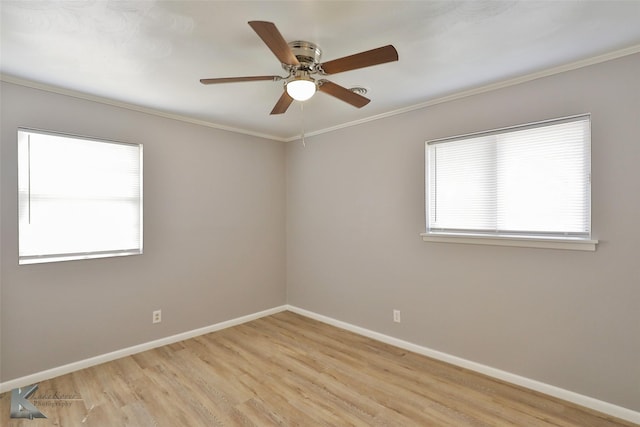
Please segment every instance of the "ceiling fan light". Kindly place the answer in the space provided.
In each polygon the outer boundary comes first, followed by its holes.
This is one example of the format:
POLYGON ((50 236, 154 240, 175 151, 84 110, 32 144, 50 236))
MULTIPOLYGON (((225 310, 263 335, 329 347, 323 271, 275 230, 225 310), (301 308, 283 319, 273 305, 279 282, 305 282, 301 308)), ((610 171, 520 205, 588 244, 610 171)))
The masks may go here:
POLYGON ((287 93, 295 100, 300 101, 305 101, 311 98, 315 94, 316 90, 316 83, 312 79, 300 78, 291 81, 287 83, 286 88, 287 93))

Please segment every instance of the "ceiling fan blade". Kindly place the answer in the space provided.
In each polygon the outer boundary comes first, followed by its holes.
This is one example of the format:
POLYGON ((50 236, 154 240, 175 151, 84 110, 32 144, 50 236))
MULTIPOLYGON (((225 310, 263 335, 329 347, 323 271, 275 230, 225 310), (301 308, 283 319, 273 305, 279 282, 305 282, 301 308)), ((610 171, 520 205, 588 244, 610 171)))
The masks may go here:
POLYGON ((291 104, 294 100, 285 90, 270 113, 272 115, 285 113, 291 104))
POLYGON ((326 93, 352 105, 357 108, 361 108, 369 103, 371 100, 350 90, 332 82, 325 80, 319 81, 318 90, 322 92, 326 93))
POLYGON ((264 21, 249 21, 248 23, 279 60, 281 63, 294 66, 300 65, 300 64, 287 43, 279 31, 273 23, 264 21))
POLYGON ((385 46, 337 59, 321 64, 321 68, 325 74, 333 74, 390 62, 398 60, 398 54, 395 48, 391 45, 385 46))
POLYGON ((203 84, 209 84, 230 83, 237 82, 260 81, 266 81, 268 80, 273 81, 277 81, 283 78, 279 76, 251 76, 249 77, 239 77, 217 78, 202 79, 199 81, 203 84))

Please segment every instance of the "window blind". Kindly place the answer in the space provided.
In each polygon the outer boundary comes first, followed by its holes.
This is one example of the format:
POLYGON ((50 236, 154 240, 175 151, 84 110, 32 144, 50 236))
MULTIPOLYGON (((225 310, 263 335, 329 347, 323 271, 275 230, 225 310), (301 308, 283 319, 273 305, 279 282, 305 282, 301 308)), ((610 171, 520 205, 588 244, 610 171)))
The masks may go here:
POLYGON ((136 254, 142 253, 142 145, 119 143, 24 129, 20 129, 18 133, 19 205, 19 264, 136 254))
POLYGON ((590 203, 590 115, 573 117, 427 142, 426 156, 427 232, 470 235, 533 237, 591 238, 590 203))

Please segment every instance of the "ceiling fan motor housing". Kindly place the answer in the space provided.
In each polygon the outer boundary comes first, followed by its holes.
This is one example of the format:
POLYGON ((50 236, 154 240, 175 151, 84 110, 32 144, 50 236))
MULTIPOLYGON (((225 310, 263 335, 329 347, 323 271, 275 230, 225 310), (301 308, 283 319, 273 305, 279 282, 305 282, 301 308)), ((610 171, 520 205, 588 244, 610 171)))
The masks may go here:
POLYGON ((317 71, 317 66, 320 62, 322 51, 316 44, 305 41, 294 41, 288 43, 289 47, 300 63, 296 70, 292 70, 292 66, 287 64, 282 65, 285 70, 291 71, 295 71, 299 70, 306 71, 313 73, 317 71))

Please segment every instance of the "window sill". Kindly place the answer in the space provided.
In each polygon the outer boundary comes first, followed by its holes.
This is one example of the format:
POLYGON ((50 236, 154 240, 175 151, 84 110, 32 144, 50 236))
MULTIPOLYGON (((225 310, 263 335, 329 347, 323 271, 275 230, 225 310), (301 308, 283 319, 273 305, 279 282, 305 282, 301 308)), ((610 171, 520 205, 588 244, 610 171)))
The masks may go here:
POLYGON ((533 248, 540 248, 585 251, 595 251, 599 240, 563 239, 539 238, 498 237, 476 236, 464 236, 444 234, 426 233, 421 234, 423 241, 428 242, 468 244, 520 247, 533 248))
POLYGON ((130 250, 108 251, 100 251, 83 253, 71 254, 46 255, 42 256, 23 256, 19 257, 19 265, 24 265, 70 261, 92 259, 116 257, 125 256, 140 255, 143 253, 141 249, 134 249, 130 250))

